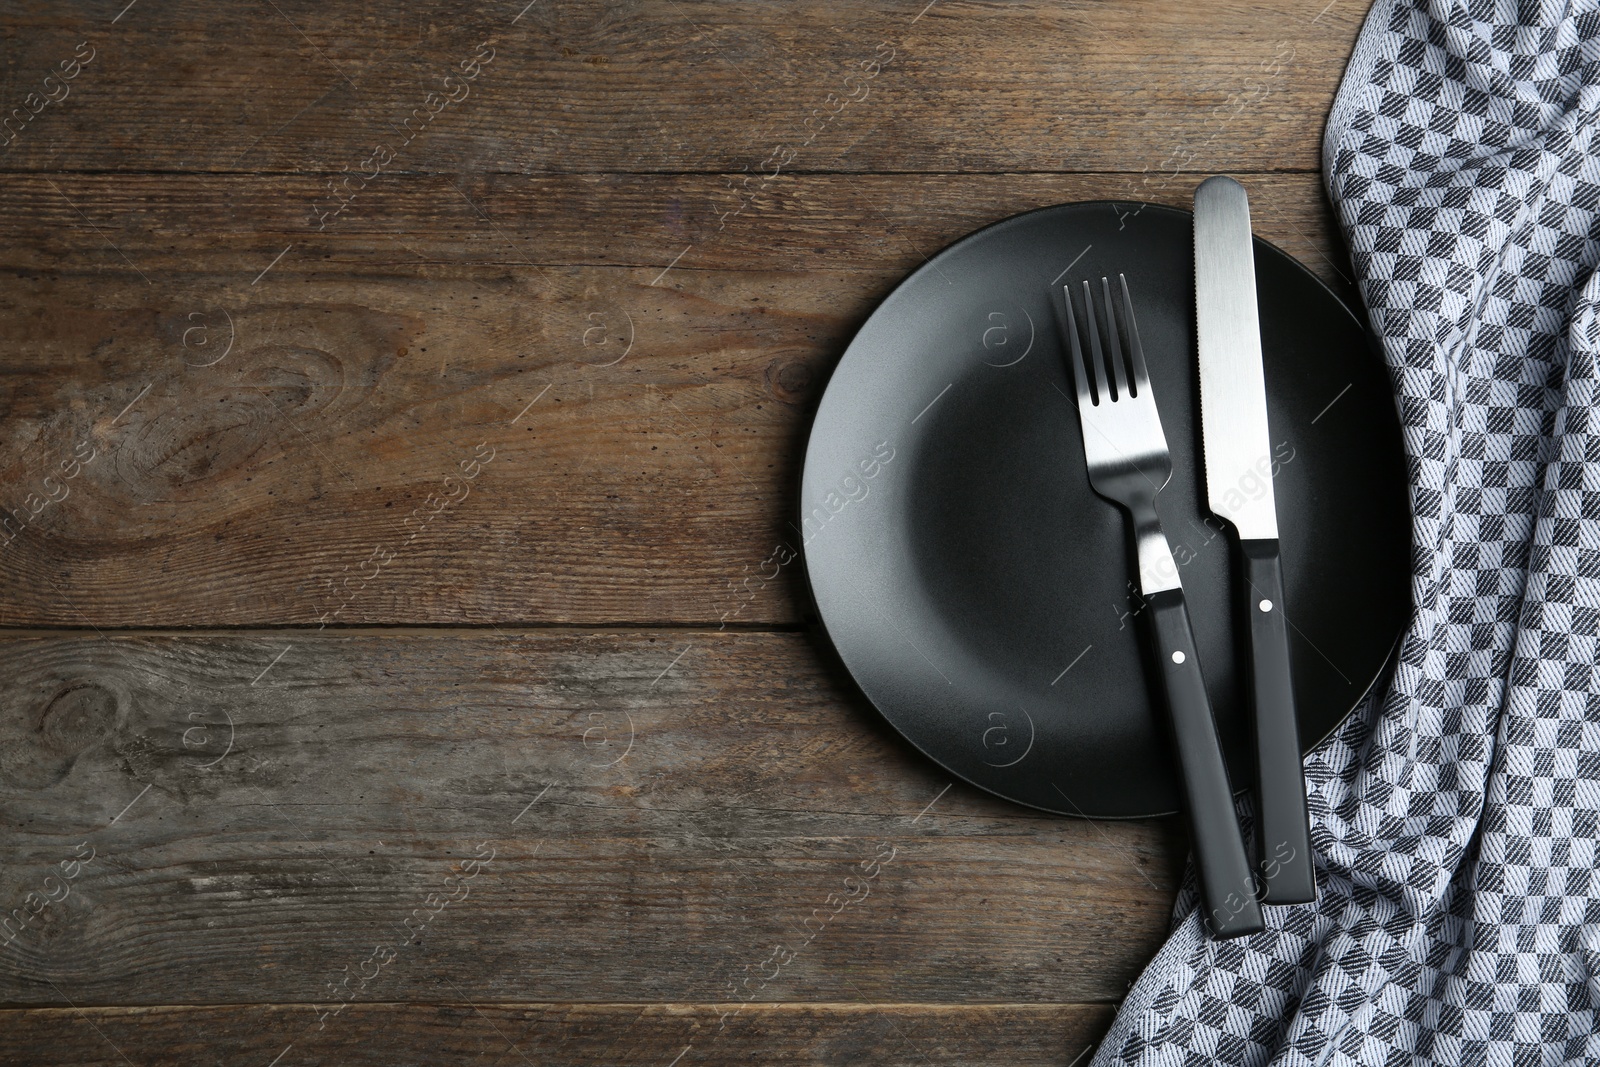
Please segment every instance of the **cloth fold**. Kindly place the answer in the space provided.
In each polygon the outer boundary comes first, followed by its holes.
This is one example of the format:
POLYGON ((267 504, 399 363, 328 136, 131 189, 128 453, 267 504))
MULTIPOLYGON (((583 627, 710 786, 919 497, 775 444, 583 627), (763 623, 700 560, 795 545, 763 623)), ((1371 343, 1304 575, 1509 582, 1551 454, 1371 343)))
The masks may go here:
POLYGON ((1600 16, 1591 3, 1378 0, 1369 13, 1330 116, 1323 147, 1326 187, 1346 237, 1364 301, 1394 383, 1408 457, 1413 517, 1413 613, 1391 680, 1308 758, 1306 768, 1319 891, 1316 904, 1266 908, 1267 930, 1221 943, 1202 933, 1191 876, 1176 908, 1173 933, 1126 998, 1092 1065, 1582 1064, 1600 1062, 1600 675, 1595 664, 1600 603, 1600 289, 1600 165, 1594 133, 1600 110, 1600 16))

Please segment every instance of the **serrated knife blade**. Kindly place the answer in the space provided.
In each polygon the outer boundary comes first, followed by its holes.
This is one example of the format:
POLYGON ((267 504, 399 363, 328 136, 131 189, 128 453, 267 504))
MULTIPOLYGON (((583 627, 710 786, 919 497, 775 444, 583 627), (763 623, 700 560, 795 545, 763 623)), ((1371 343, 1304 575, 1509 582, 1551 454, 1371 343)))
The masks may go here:
POLYGON ((1219 175, 1201 183, 1194 196, 1194 265, 1203 462, 1209 510, 1232 525, 1238 537, 1237 573, 1248 637, 1248 697, 1255 752, 1258 862, 1263 884, 1261 899, 1267 903, 1306 903, 1316 899, 1301 753, 1293 688, 1273 478, 1275 463, 1270 438, 1248 198, 1242 184, 1219 175))

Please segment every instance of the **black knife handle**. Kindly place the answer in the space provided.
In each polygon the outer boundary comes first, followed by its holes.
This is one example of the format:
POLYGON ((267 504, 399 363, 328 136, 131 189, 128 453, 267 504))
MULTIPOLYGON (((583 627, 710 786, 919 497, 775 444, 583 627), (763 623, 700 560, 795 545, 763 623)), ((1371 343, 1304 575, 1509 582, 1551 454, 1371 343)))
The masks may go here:
POLYGON ((1182 589, 1168 589, 1145 596, 1156 657, 1154 668, 1164 692, 1196 858, 1205 924, 1219 939, 1260 932, 1265 925, 1234 807, 1232 790, 1200 668, 1195 642, 1182 589))
POLYGON ((1316 899, 1300 741, 1292 685, 1281 565, 1278 539, 1240 539, 1249 634, 1249 694, 1256 755, 1258 856, 1265 882, 1264 902, 1275 904, 1309 903, 1316 899))

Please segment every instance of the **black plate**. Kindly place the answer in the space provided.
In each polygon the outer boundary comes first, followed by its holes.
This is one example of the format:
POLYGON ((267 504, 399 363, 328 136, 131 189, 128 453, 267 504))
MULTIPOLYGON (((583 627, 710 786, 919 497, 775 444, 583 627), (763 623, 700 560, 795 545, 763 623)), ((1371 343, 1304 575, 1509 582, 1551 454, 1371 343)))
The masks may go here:
MULTIPOLYGON (((1013 801, 1060 814, 1108 817, 1168 814, 1181 802, 1163 721, 1144 678, 1146 654, 1124 515, 1090 490, 1055 307, 1062 282, 1126 273, 1175 472, 1157 502, 1185 587, 1207 684, 1237 788, 1250 785, 1247 723, 1241 715, 1233 540, 1203 508, 1192 282, 1192 215, 1156 205, 1099 202, 1054 206, 1007 219, 955 242, 900 284, 859 330, 830 379, 807 445, 800 495, 804 553, 817 614, 846 666, 871 702, 913 744, 956 776, 1013 801)), ((1280 464, 1275 480, 1301 737, 1308 749, 1335 728, 1379 677, 1409 615, 1410 526, 1400 428, 1387 375, 1360 322, 1316 277, 1284 253, 1257 239, 1255 254, 1272 443, 1280 464)))

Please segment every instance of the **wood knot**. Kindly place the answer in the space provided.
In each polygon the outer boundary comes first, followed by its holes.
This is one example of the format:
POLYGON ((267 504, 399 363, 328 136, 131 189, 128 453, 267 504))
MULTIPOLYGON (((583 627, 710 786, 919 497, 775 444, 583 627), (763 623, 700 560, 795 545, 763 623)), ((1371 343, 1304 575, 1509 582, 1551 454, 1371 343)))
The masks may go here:
POLYGON ((809 398, 815 375, 811 365, 804 359, 792 357, 780 357, 768 365, 765 376, 769 392, 776 400, 791 405, 803 403, 809 398))
POLYGON ((139 499, 168 498, 186 488, 195 488, 243 468, 262 448, 278 439, 275 414, 267 397, 247 391, 213 392, 196 390, 197 395, 146 420, 116 456, 119 473, 138 490, 139 499))
POLYGON ((22 788, 44 789, 63 781, 81 756, 116 731, 122 717, 125 700, 115 689, 95 682, 80 680, 63 683, 58 681, 43 691, 55 691, 35 718, 23 715, 13 719, 15 733, 6 732, 4 744, 0 744, 0 781, 22 788))
POLYGON ((46 707, 40 721, 40 732, 47 745, 56 750, 74 755, 108 735, 115 727, 118 708, 117 696, 104 687, 93 683, 71 684, 55 696, 46 707))
MULTIPOLYGON (((150 411, 113 455, 118 475, 139 502, 218 499, 217 486, 284 451, 313 446, 366 391, 361 369, 335 355, 336 341, 318 324, 319 330, 281 328, 263 339, 244 335, 234 350, 216 366, 191 365, 181 390, 163 404, 150 404, 150 411)), ((250 319, 240 318, 239 329, 257 328, 250 319)))

